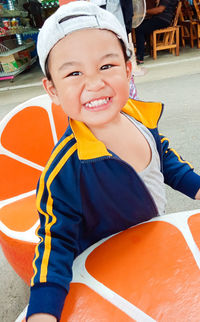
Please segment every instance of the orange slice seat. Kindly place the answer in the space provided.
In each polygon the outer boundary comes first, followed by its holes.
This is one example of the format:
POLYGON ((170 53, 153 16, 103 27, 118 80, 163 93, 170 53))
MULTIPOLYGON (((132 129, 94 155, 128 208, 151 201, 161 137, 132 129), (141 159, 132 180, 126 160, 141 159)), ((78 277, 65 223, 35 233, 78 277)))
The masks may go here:
MULTIPOLYGON (((177 321, 198 321, 200 314, 200 295, 199 291, 200 275, 200 236, 199 232, 200 222, 200 210, 165 215, 133 227, 101 241, 90 247, 75 259, 73 266, 73 278, 68 295, 65 302, 60 322, 70 321, 75 322, 90 321, 121 321, 125 322, 138 321, 152 322, 177 321)), ((26 309, 17 322, 24 321, 26 309)))
MULTIPOLYGON (((159 321, 199 321, 200 313, 200 294, 199 290, 200 276, 200 210, 186 212, 161 216, 126 230, 99 242, 85 250, 82 254, 75 259, 73 266, 73 278, 61 317, 61 322, 72 321, 76 322, 91 321, 143 321, 148 322, 159 321)), ((32 274, 32 262, 35 246, 38 241, 36 234, 39 224, 35 203, 35 190, 37 181, 54 145, 66 129, 67 118, 60 107, 52 105, 47 95, 41 95, 18 106, 0 122, 0 174, 2 182, 0 189, 0 243, 6 257, 14 269, 28 285, 32 274)), ((24 321, 26 309, 16 321, 24 321)))
POLYGON ((67 117, 59 106, 52 104, 47 94, 34 98, 14 108, 0 123, 0 175, 1 179, 0 192, 0 242, 4 253, 8 260, 15 270, 23 279, 28 284, 32 274, 31 261, 33 257, 35 245, 38 241, 35 232, 39 224, 35 203, 35 191, 38 179, 47 161, 54 146, 67 127, 67 117))

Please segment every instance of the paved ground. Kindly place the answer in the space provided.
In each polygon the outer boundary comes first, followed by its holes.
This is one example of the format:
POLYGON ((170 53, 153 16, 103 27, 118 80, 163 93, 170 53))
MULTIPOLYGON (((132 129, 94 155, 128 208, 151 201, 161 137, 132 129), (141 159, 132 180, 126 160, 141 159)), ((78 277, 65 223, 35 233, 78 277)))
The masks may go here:
MULTIPOLYGON (((148 73, 144 76, 135 78, 139 96, 142 100, 153 101, 162 101, 165 105, 165 110, 160 123, 160 130, 171 139, 172 146, 180 152, 182 156, 191 162, 200 174, 200 162, 199 158, 200 140, 200 94, 199 90, 200 78, 200 50, 187 48, 189 49, 181 50, 179 58, 169 54, 159 54, 157 61, 147 58, 144 66, 148 68, 148 73)), ((23 309, 27 303, 29 290, 8 264, 1 251, 0 254, 0 321, 5 322, 13 322, 23 309)), ((30 98, 44 93, 41 84, 41 74, 38 67, 34 66, 28 73, 24 73, 18 76, 13 84, 7 81, 0 83, 0 119, 16 105, 30 98)), ((200 202, 191 200, 177 192, 167 189, 167 195, 168 201, 167 212, 173 212, 200 208, 200 202)))

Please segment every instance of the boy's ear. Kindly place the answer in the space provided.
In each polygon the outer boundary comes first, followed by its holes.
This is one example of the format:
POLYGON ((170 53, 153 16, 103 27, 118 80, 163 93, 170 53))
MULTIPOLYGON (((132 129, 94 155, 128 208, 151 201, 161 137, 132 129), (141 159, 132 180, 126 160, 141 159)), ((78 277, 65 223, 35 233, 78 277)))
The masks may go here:
POLYGON ((130 60, 129 59, 126 63, 126 67, 127 75, 128 80, 130 81, 132 72, 132 64, 130 60))
POLYGON ((43 86, 45 90, 50 97, 54 104, 55 103, 56 105, 60 105, 60 103, 57 93, 57 91, 52 81, 47 79, 46 76, 44 79, 43 77, 42 83, 43 81, 43 86))

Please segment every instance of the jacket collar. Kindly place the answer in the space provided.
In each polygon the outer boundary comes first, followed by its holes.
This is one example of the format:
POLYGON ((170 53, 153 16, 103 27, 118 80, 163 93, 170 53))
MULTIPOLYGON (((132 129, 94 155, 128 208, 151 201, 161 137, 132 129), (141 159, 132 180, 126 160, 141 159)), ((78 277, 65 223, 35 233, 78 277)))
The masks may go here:
MULTIPOLYGON (((75 137, 77 141, 78 156, 80 160, 86 160, 99 158, 107 156, 113 156, 107 149, 103 142, 97 139, 86 125, 82 122, 70 119, 70 125, 75 137)), ((150 103, 129 99, 125 106, 123 107, 122 111, 127 114, 131 116, 143 124, 148 128, 152 129, 157 127, 157 124, 161 115, 163 107, 161 103, 154 103, 150 102, 150 103)))
POLYGON ((146 102, 135 100, 129 99, 127 103, 123 108, 122 111, 131 116, 148 128, 152 129, 156 128, 159 120, 162 114, 163 109, 163 105, 162 103, 152 102, 146 102))

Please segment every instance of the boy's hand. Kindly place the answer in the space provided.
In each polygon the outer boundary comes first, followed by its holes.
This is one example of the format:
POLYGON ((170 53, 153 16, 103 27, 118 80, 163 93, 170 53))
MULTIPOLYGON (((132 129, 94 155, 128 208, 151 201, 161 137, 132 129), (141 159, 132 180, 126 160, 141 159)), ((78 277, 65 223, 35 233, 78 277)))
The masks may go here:
POLYGON ((200 200, 200 189, 199 189, 195 197, 196 200, 200 200))
POLYGON ((28 319, 28 322, 55 322, 57 321, 56 317, 53 316, 49 314, 39 313, 41 314, 35 314, 31 315, 28 319))

